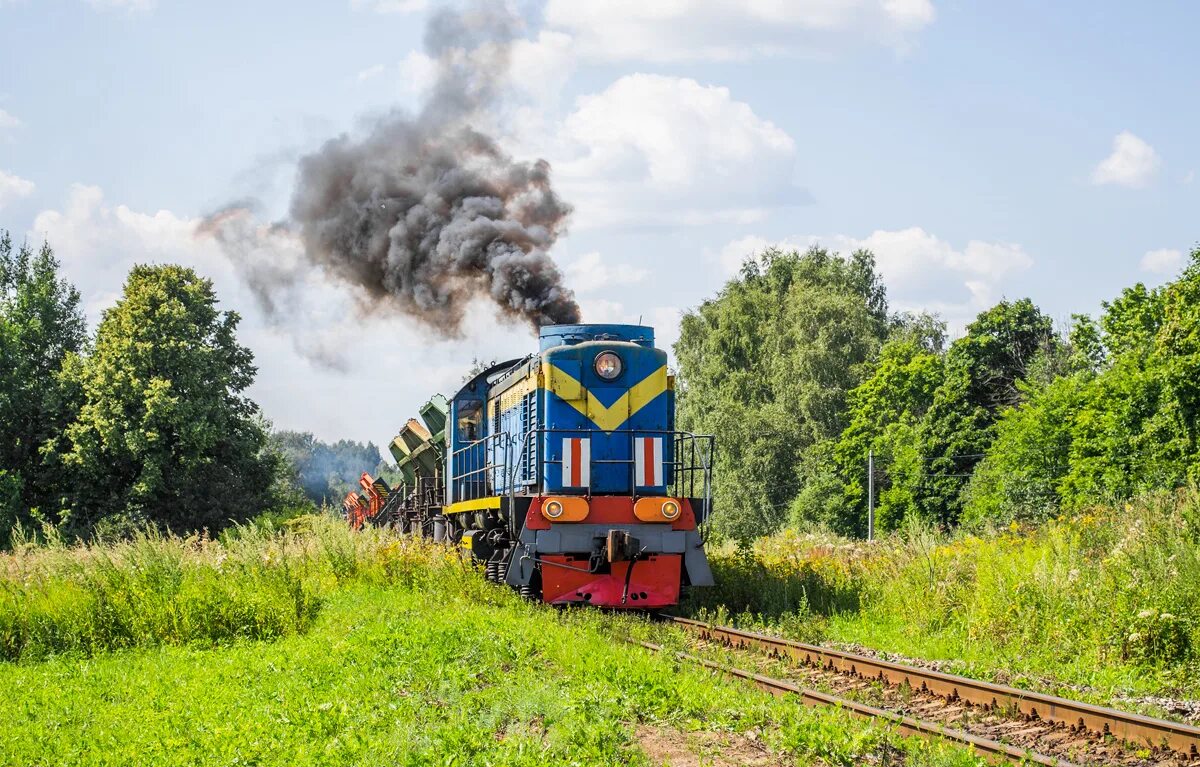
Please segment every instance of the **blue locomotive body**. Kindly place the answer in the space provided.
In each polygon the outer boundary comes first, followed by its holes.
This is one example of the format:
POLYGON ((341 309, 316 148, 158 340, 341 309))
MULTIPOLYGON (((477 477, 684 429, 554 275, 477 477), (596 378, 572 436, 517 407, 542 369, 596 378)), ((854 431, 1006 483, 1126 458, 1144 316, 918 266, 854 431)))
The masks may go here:
POLYGON ((676 430, 674 379, 668 370, 666 352, 655 347, 653 329, 646 326, 599 324, 549 326, 542 329, 538 354, 495 365, 473 377, 449 402, 443 496, 436 536, 458 541, 486 566, 489 575, 551 602, 581 601, 612 606, 661 607, 677 602, 681 585, 706 585, 712 582, 699 531, 710 510, 712 440, 676 430))
POLYGON ((534 492, 576 494, 665 494, 666 476, 656 468, 673 465, 674 401, 673 378, 668 372, 665 351, 655 348, 652 328, 620 325, 570 325, 549 327, 541 338, 541 351, 527 359, 501 365, 502 374, 490 378, 486 373, 463 389, 451 403, 451 424, 455 424, 447 476, 459 478, 449 486, 448 504, 487 492, 503 494, 534 492), (607 380, 596 371, 596 359, 603 354, 616 355, 621 369, 607 380), (646 473, 646 462, 635 460, 635 448, 646 445, 645 439, 653 440, 652 472, 646 473), (570 453, 581 450, 580 439, 587 440, 586 457, 570 453))

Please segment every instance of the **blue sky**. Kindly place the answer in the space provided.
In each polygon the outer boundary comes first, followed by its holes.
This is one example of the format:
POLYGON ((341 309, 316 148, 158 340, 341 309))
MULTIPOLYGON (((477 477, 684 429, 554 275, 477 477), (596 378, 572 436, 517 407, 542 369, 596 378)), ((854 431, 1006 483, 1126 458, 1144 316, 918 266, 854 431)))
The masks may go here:
MULTIPOLYGON (((550 159, 558 188, 576 206, 570 233, 554 249, 590 320, 651 322, 667 343, 675 337, 678 314, 718 290, 744 254, 772 243, 874 249, 896 308, 938 310, 955 329, 998 298, 1029 296, 1057 319, 1092 311, 1127 284, 1169 280, 1199 238, 1200 58, 1194 42, 1200 10, 1196 3, 971 3, 930 0, 711 0, 543 0, 514 6, 526 23, 512 53, 511 94, 486 124, 517 157, 550 159)), ((0 228, 52 243, 83 293, 92 322, 115 297, 132 262, 187 262, 215 280, 224 305, 245 315, 243 341, 255 350, 261 371, 253 393, 278 426, 382 442, 432 391, 453 389, 473 357, 518 356, 534 348, 525 328, 498 326, 487 306, 477 307, 468 337, 442 341, 402 320, 357 317, 352 296, 314 275, 301 297, 306 321, 282 327, 267 321, 220 252, 191 234, 198 218, 231 199, 255 195, 282 216, 297 156, 389 109, 417 109, 431 69, 420 48, 425 19, 439 4, 420 0, 329 0, 325 2, 183 3, 166 0, 0 0, 0 228)))

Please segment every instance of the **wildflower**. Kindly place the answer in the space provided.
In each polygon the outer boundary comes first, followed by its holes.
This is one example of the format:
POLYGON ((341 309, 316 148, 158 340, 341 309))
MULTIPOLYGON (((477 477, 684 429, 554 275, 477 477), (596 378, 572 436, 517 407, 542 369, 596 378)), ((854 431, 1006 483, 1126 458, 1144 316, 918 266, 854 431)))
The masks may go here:
POLYGON ((1128 635, 1128 642, 1135 643, 1141 641, 1141 636, 1138 632, 1134 632, 1128 635))
POLYGON ((1138 613, 1138 619, 1145 619, 1154 617, 1156 611, 1152 610, 1144 610, 1138 613))

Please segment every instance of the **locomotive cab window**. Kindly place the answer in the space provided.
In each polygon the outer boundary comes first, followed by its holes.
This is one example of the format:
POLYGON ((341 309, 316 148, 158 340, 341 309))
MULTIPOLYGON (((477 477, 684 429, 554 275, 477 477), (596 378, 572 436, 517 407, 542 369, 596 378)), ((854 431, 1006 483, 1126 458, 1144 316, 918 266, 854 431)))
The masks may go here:
POLYGON ((458 433, 459 442, 472 442, 482 438, 482 425, 483 403, 479 401, 461 403, 458 407, 457 427, 458 433))

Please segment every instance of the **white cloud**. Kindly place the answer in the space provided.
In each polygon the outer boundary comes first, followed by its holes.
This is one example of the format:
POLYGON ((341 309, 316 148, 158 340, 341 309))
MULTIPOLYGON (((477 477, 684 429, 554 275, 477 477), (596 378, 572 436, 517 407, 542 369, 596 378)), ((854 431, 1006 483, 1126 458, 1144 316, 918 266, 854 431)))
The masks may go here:
POLYGON ((960 328, 977 313, 1001 299, 1006 282, 1011 276, 1028 270, 1035 263, 1020 245, 972 240, 959 249, 919 227, 890 231, 878 230, 863 238, 838 234, 827 236, 801 236, 779 241, 752 235, 729 242, 714 257, 728 275, 735 274, 747 256, 759 253, 771 246, 802 250, 816 244, 846 256, 859 248, 869 250, 875 255, 878 270, 886 285, 893 309, 903 311, 928 311, 940 313, 953 327, 960 328))
POLYGON ((582 227, 632 221, 687 224, 716 220, 744 220, 757 218, 763 208, 807 200, 807 195, 793 184, 795 143, 782 129, 755 114, 748 104, 734 100, 727 88, 703 85, 691 79, 634 73, 619 79, 602 92, 581 97, 550 143, 556 178, 566 197, 576 203, 576 225, 582 227))
POLYGON ((19 119, 10 113, 0 108, 0 130, 5 130, 14 129, 19 127, 23 124, 19 119))
POLYGON ((563 270, 570 284, 578 294, 592 293, 612 287, 632 285, 643 281, 648 274, 648 270, 627 264, 606 264, 599 252, 591 252, 582 255, 572 262, 566 265, 563 270))
POLYGON ((385 69, 384 65, 380 64, 378 64, 365 68, 357 73, 356 77, 359 82, 363 82, 374 78, 384 73, 385 69))
POLYGON ((865 39, 902 50, 910 46, 913 35, 933 22, 937 12, 928 0, 692 0, 549 0, 544 12, 547 26, 576 36, 578 49, 586 56, 605 60, 636 59, 659 62, 693 60, 732 60, 830 50, 846 38, 865 39))
POLYGON ((353 10, 360 11, 366 11, 384 14, 403 14, 414 13, 425 9, 428 5, 427 0, 350 0, 350 5, 353 10))
POLYGON ((782 241, 772 241, 756 235, 748 235, 731 241, 725 245, 717 255, 716 260, 726 274, 730 276, 737 274, 741 267, 748 258, 758 255, 769 248, 775 246, 785 248, 804 248, 808 245, 798 245, 786 240, 782 241))
POLYGON ((669 365, 674 366, 675 362, 672 347, 679 337, 680 326, 683 310, 677 306, 648 306, 639 303, 637 310, 631 310, 623 303, 609 299, 596 297, 584 297, 579 300, 582 313, 588 323, 639 324, 653 328, 655 335, 655 346, 668 352, 669 365))
POLYGON ((679 338, 680 332, 680 326, 683 310, 677 306, 658 306, 650 308, 647 313, 639 317, 641 324, 649 325, 655 329, 655 343, 657 347, 666 350, 671 364, 675 365, 673 346, 679 338))
MULTIPOLYGON (((701 84, 694 79, 637 73, 621 77, 602 91, 578 97, 564 118, 560 116, 560 95, 577 64, 578 53, 575 38, 561 31, 541 30, 533 38, 516 40, 509 51, 508 95, 500 109, 477 115, 477 128, 501 135, 507 148, 520 158, 544 157, 552 163, 556 187, 576 206, 572 224, 577 230, 616 224, 694 225, 718 222, 754 223, 780 205, 809 202, 809 195, 794 182, 795 144, 787 133, 734 97, 727 88, 701 84)), ((399 87, 416 98, 427 96, 437 77, 438 63, 422 51, 411 51, 399 62, 399 87)), ((363 71, 361 77, 377 76, 378 68, 363 71)), ((485 50, 461 55, 492 56, 485 50)))
POLYGON ((1142 270, 1150 273, 1162 275, 1174 274, 1182 268, 1184 261, 1184 254, 1179 249, 1159 249, 1145 252, 1139 264, 1142 270))
POLYGON ((1161 165, 1161 158, 1151 145, 1130 132, 1124 131, 1113 138, 1113 152, 1095 168, 1091 176, 1092 183, 1099 185, 1115 184, 1133 188, 1145 187, 1157 173, 1161 165))
POLYGON ((541 30, 536 39, 521 39, 514 42, 510 51, 509 73, 511 82, 527 96, 536 101, 544 101, 557 97, 576 68, 576 52, 573 38, 565 33, 541 30))
POLYGON ((67 278, 79 287, 84 297, 84 306, 92 322, 97 322, 103 309, 108 307, 119 295, 127 271, 136 263, 154 263, 168 261, 196 268, 207 276, 231 275, 229 269, 214 247, 196 241, 193 232, 196 221, 164 210, 151 214, 136 212, 123 205, 112 206, 105 201, 103 192, 99 187, 76 184, 71 187, 65 204, 61 210, 45 210, 36 215, 30 238, 46 239, 57 252, 67 278))
POLYGON ((586 318, 586 322, 593 323, 628 323, 628 314, 625 307, 622 303, 610 299, 595 297, 586 297, 579 300, 582 316, 586 318))
POLYGON ((0 169, 0 208, 4 207, 9 203, 28 196, 35 190, 35 183, 0 169))
POLYGON ((527 327, 496 322, 494 308, 486 301, 469 307, 466 324, 473 332, 463 340, 443 340, 403 319, 355 311, 363 305, 357 296, 334 288, 318 271, 310 274, 292 298, 301 305, 288 315, 301 332, 285 332, 264 315, 260 304, 212 239, 195 236, 199 219, 165 210, 149 214, 107 201, 99 187, 74 185, 62 207, 37 214, 29 240, 48 240, 63 264, 64 276, 80 289, 91 324, 99 322, 102 311, 118 300, 128 270, 136 263, 174 263, 184 265, 213 280, 222 309, 239 311, 243 318, 238 339, 254 352, 259 373, 250 393, 279 428, 311 430, 324 439, 352 438, 382 443, 435 392, 455 393, 472 359, 510 359, 528 354, 536 345, 527 327), (412 375, 414 360, 418 361, 421 375, 412 375))
POLYGON ((95 9, 100 10, 122 10, 132 12, 152 10, 156 4, 156 0, 87 0, 87 3, 95 9))

